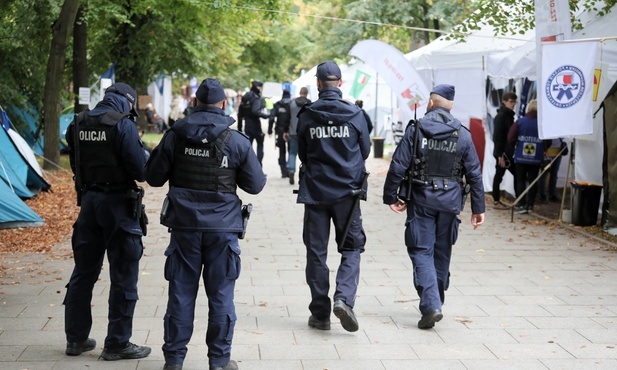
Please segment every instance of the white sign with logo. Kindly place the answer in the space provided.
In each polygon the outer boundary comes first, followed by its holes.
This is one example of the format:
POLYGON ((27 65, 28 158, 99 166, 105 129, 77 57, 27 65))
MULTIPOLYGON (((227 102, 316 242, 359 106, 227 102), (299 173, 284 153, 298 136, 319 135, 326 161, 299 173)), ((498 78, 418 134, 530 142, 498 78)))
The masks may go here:
POLYGON ((540 131, 540 138, 547 139, 588 134, 593 133, 593 121, 592 117, 593 103, 594 68, 597 52, 597 42, 574 42, 572 43, 556 43, 543 45, 541 82, 538 87, 538 97, 542 107, 539 111, 540 131))

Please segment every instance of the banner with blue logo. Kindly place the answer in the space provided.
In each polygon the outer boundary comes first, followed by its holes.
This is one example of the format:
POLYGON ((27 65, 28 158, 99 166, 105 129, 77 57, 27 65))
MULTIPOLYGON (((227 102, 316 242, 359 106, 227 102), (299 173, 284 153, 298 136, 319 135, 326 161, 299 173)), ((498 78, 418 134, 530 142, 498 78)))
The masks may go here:
POLYGON ((593 133, 593 112, 594 70, 597 53, 598 42, 593 41, 588 42, 568 42, 543 44, 541 82, 538 86, 538 98, 541 102, 539 113, 539 133, 541 138, 547 139, 588 134, 593 133))

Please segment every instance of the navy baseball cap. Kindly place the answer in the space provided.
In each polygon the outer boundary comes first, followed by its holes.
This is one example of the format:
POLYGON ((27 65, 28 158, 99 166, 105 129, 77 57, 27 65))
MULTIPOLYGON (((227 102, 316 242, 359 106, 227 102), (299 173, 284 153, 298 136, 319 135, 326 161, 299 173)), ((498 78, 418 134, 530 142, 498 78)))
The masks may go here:
POLYGON ((139 116, 137 109, 136 101, 137 97, 135 90, 129 85, 125 83, 118 82, 110 86, 105 90, 105 94, 109 93, 113 93, 118 94, 128 99, 132 106, 131 113, 135 116, 139 116))
POLYGON ((212 78, 208 78, 202 81, 195 94, 196 98, 200 101, 207 104, 214 104, 226 99, 226 95, 222 86, 218 80, 212 78))
POLYGON ((455 87, 452 85, 445 84, 441 84, 436 86, 435 87, 431 92, 430 94, 436 94, 441 96, 447 100, 452 101, 454 100, 455 94, 455 87))
POLYGON ((327 61, 322 63, 317 66, 317 71, 316 76, 319 80, 326 81, 336 81, 341 79, 341 71, 339 67, 335 62, 331 61, 327 61))

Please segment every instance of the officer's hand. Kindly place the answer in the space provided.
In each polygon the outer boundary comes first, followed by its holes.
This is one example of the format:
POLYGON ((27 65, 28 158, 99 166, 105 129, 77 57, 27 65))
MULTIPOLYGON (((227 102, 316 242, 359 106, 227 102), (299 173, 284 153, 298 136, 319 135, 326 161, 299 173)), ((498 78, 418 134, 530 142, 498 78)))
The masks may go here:
POLYGON ((471 223, 474 229, 475 229, 484 223, 484 213, 482 214, 472 214, 471 219, 471 223))
POLYGON ((399 200, 395 203, 388 206, 396 213, 399 214, 405 211, 407 207, 406 203, 400 200, 399 200))
POLYGON ((284 142, 285 140, 286 142, 289 141, 289 136, 287 132, 284 132, 283 135, 284 142))
POLYGON ((502 156, 501 156, 499 157, 498 158, 498 163, 500 167, 505 168, 506 166, 505 167, 505 162, 502 156))

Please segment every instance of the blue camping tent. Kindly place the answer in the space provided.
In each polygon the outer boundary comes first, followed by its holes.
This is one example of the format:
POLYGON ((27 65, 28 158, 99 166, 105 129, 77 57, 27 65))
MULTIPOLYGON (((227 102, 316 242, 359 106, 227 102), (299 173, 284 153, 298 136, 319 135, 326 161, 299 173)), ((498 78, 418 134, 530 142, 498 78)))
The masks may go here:
POLYGON ((0 229, 20 227, 29 227, 40 226, 44 224, 44 221, 23 202, 11 189, 5 182, 0 181, 0 229))
POLYGON ((12 188, 17 195, 23 199, 31 198, 37 195, 41 191, 49 190, 51 186, 34 168, 22 154, 5 129, 0 129, 0 179, 11 188, 12 188))

